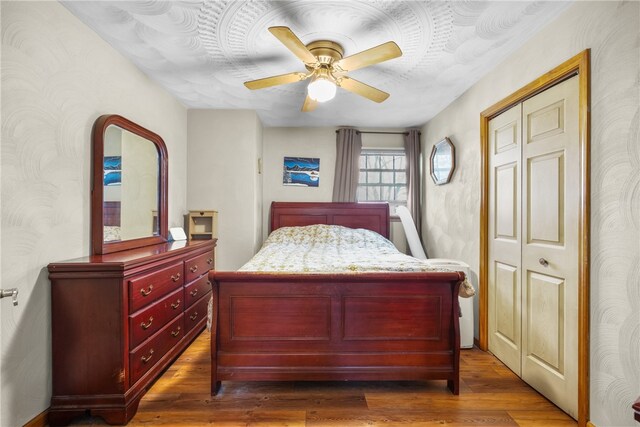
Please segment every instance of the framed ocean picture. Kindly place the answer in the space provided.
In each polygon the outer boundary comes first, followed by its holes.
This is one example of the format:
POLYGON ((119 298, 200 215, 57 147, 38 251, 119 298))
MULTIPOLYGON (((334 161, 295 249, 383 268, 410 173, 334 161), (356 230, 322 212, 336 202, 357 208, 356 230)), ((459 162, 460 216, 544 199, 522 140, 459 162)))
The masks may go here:
POLYGON ((319 170, 320 158, 289 157, 284 157, 283 180, 283 185, 290 186, 319 187, 319 170))
POLYGON ((117 186, 121 185, 121 173, 122 161, 121 156, 104 156, 104 186, 117 186))

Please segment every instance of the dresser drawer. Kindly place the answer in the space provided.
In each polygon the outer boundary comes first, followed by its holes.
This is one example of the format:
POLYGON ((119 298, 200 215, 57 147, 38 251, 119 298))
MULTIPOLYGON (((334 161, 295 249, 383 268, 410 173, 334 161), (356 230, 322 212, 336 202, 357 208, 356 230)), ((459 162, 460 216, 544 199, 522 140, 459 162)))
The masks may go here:
POLYGON ((137 381, 167 353, 172 348, 179 343, 184 335, 183 315, 180 315, 168 324, 137 348, 130 352, 129 361, 130 370, 131 386, 137 381))
POLYGON ((204 295, 211 290, 211 283, 208 278, 208 275, 204 275, 197 279, 193 282, 185 286, 185 308, 187 308, 194 304, 197 301, 204 295))
POLYGON ((184 284, 184 278, 182 262, 177 262, 152 273, 138 276, 129 279, 129 290, 130 312, 134 312, 143 307, 180 287, 184 284))
POLYGON ((207 252, 205 253, 185 261, 185 280, 187 283, 195 279, 209 271, 209 270, 214 268, 214 261, 213 252, 207 252))
POLYGON ((211 297, 211 292, 209 291, 202 297, 197 301, 190 307, 185 310, 184 319, 185 329, 185 333, 187 333, 201 321, 207 317, 208 313, 208 304, 211 297))
POLYGON ((130 348, 133 349, 156 332, 172 319, 183 312, 185 302, 183 288, 173 292, 160 300, 129 316, 129 324, 130 348))

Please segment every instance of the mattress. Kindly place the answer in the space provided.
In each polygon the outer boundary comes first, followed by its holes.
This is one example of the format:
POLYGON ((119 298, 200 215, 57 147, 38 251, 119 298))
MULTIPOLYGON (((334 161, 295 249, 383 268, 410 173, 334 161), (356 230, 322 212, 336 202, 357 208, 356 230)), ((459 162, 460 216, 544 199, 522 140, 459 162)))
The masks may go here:
POLYGON ((350 272, 407 272, 450 271, 445 269, 430 266, 423 261, 399 252, 392 242, 375 232, 363 229, 355 229, 334 225, 311 225, 299 227, 283 227, 272 232, 258 253, 239 270, 243 271, 296 273, 303 272, 323 273, 350 272))

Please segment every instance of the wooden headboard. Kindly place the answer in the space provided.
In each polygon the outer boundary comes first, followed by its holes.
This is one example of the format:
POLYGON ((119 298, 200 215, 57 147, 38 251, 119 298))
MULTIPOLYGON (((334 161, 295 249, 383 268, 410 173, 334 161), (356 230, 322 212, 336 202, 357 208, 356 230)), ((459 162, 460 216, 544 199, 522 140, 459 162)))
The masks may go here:
POLYGON ((271 223, 270 232, 282 227, 293 226, 301 226, 318 224, 339 225, 351 228, 362 228, 374 231, 389 239, 389 203, 343 203, 321 202, 271 202, 271 223))

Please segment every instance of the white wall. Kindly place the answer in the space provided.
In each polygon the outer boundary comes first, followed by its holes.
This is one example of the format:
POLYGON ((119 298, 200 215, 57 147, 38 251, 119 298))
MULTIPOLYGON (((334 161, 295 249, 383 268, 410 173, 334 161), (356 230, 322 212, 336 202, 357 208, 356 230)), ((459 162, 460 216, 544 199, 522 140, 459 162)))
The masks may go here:
POLYGON ((2 331, 1 374, 2 426, 22 425, 47 408, 50 402, 51 380, 50 286, 46 268, 48 263, 90 254, 90 208, 91 130, 94 122, 100 115, 117 113, 161 135, 167 144, 169 156, 169 224, 181 225, 186 203, 186 109, 172 97, 162 90, 57 2, 4 2, 0 3, 2 18, 2 90, 1 94, 2 120, 2 242, 2 287, 18 287, 20 304, 14 308, 7 299, 2 300, 2 331))
POLYGON ((264 153, 263 166, 264 170, 263 179, 264 190, 263 195, 263 238, 267 237, 269 229, 270 208, 272 201, 287 202, 330 202, 332 198, 336 153, 336 139, 335 128, 323 127, 321 128, 265 128, 263 132, 263 147, 264 153), (290 157, 307 157, 320 159, 320 168, 319 187, 313 187, 283 186, 283 161, 285 156, 290 157))
POLYGON ((220 270, 236 270, 251 258, 261 239, 261 208, 262 198, 260 180, 258 173, 258 163, 262 150, 262 126, 255 112, 247 110, 188 110, 188 181, 187 202, 189 210, 218 210, 218 244, 216 252, 216 268, 220 270))
POLYGON ((263 126, 256 116, 257 132, 256 136, 257 144, 257 152, 258 172, 255 176, 254 184, 257 190, 254 202, 255 210, 254 223, 256 227, 254 238, 253 253, 257 252, 262 245, 263 239, 263 222, 262 222, 264 206, 263 205, 263 198, 264 186, 263 179, 264 175, 263 142, 263 126))
MULTIPOLYGON (((273 201, 286 202, 330 202, 332 198, 336 156, 336 128, 330 127, 320 127, 318 128, 265 128, 263 133, 264 147, 264 174, 263 181, 264 185, 263 200, 263 238, 267 237, 269 229, 270 207, 273 201), (320 182, 317 188, 308 187, 284 186, 282 182, 283 174, 283 160, 285 156, 290 157, 305 157, 320 158, 320 182)), ((402 135, 362 134, 363 148, 387 148, 404 147, 402 135)), ((403 229, 400 222, 391 222, 390 239, 400 251, 407 253, 407 244, 403 229)), ((404 129, 381 129, 385 131, 404 131, 404 129)))
POLYGON ((457 166, 451 185, 436 186, 426 178, 426 210, 423 220, 426 243, 430 256, 456 258, 466 261, 477 274, 479 261, 480 158, 479 121, 480 112, 586 48, 591 48, 591 157, 591 252, 591 343, 590 390, 591 420, 597 427, 634 425, 630 405, 640 394, 640 270, 640 175, 640 107, 639 91, 640 51, 639 40, 640 2, 576 2, 564 13, 422 128, 426 160, 433 144, 448 135, 456 146, 457 166))

